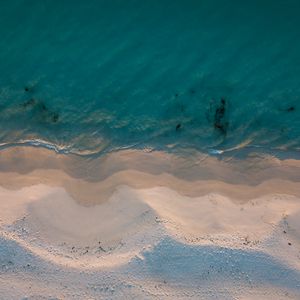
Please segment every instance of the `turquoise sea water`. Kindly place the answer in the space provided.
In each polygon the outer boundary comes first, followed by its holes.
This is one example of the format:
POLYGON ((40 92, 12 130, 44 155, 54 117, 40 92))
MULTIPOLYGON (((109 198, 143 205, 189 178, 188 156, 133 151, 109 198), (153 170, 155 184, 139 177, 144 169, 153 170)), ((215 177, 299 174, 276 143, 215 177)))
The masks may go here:
POLYGON ((90 1, 54 0, 2 0, 0 6, 0 143, 2 148, 22 143, 51 147, 59 151, 96 155, 108 151, 126 148, 157 149, 171 151, 186 149, 196 149, 204 152, 253 146, 258 147, 295 151, 300 150, 300 2, 289 0, 268 1, 264 0, 243 1, 189 0, 185 1, 157 0, 140 1, 134 0, 90 1))

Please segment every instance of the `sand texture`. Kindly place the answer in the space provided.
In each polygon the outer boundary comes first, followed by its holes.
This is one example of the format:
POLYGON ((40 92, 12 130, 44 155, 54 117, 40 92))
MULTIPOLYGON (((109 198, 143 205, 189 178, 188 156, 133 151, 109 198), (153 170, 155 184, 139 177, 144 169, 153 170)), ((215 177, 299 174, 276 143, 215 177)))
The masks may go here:
POLYGON ((90 161, 79 157, 56 154, 48 150, 26 147, 2 150, 0 160, 0 299, 273 299, 300 299, 300 165, 297 159, 279 159, 271 156, 262 158, 260 154, 227 160, 196 154, 192 162, 183 157, 159 152, 123 151, 90 161))

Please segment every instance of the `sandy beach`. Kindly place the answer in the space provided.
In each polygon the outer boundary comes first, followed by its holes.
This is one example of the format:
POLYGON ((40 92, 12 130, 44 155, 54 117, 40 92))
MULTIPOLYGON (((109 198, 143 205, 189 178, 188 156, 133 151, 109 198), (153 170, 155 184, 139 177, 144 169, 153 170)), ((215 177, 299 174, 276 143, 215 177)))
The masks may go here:
POLYGON ((252 155, 245 159, 227 160, 205 155, 194 158, 200 162, 187 168, 188 159, 160 152, 124 151, 109 154, 92 162, 73 156, 67 156, 38 148, 18 147, 1 151, 0 195, 1 255, 0 291, 1 299, 218 299, 300 299, 300 207, 299 162, 295 159, 279 159, 271 156, 261 164, 259 155, 252 155))
POLYGON ((300 300, 300 1, 183 0, 2 0, 0 6, 0 300, 300 300))

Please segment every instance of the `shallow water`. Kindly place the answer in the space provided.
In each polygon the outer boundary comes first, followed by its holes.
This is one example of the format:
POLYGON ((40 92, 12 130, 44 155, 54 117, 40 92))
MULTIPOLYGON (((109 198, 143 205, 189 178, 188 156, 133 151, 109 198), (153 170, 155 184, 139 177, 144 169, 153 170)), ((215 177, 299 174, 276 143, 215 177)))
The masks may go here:
POLYGON ((214 150, 227 150, 252 146, 293 151, 300 149, 300 41, 299 1, 173 1, 43 1, 16 0, 0 2, 0 129, 0 141, 2 148, 22 143, 49 147, 59 151, 86 154, 99 154, 109 151, 127 148, 155 149, 180 152, 184 149, 196 149, 203 152, 220 153, 214 150))

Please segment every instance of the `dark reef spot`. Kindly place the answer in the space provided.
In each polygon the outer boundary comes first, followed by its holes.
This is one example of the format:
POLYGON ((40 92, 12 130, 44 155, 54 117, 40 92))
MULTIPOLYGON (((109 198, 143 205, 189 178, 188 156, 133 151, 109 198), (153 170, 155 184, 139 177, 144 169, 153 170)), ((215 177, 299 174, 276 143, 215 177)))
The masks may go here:
POLYGON ((181 123, 179 123, 178 125, 177 123, 176 130, 177 132, 181 127, 181 123))
POLYGON ((214 128, 218 130, 223 134, 226 135, 227 131, 228 123, 225 118, 226 108, 226 100, 223 98, 221 98, 220 103, 217 107, 215 111, 214 120, 214 128))
POLYGON ((35 105, 36 104, 36 100, 33 98, 32 98, 28 100, 23 103, 22 106, 25 108, 31 107, 35 105))
POLYGON ((195 89, 191 88, 189 91, 191 95, 192 93, 192 95, 196 93, 195 89))
POLYGON ((31 98, 20 105, 26 110, 30 109, 30 110, 34 115, 36 117, 41 121, 45 122, 56 123, 59 121, 60 117, 58 112, 56 112, 49 110, 45 103, 43 101, 34 99, 35 98, 31 98))
POLYGON ((24 91, 28 93, 31 92, 35 91, 34 90, 34 87, 30 85, 26 85, 25 87, 24 85, 24 91))
POLYGON ((295 110, 295 107, 294 106, 290 106, 287 110, 287 112, 291 112, 295 110))
POLYGON ((23 103, 22 106, 25 108, 36 108, 41 111, 44 112, 46 112, 48 110, 45 104, 41 101, 37 100, 33 98, 32 98, 28 100, 23 103))
POLYGON ((175 95, 176 99, 179 95, 177 92, 175 95))
POLYGON ((55 124, 59 119, 59 114, 57 113, 53 113, 52 118, 52 120, 55 124))
POLYGON ((39 109, 44 112, 49 110, 47 108, 46 106, 43 102, 40 102, 39 105, 39 109))

